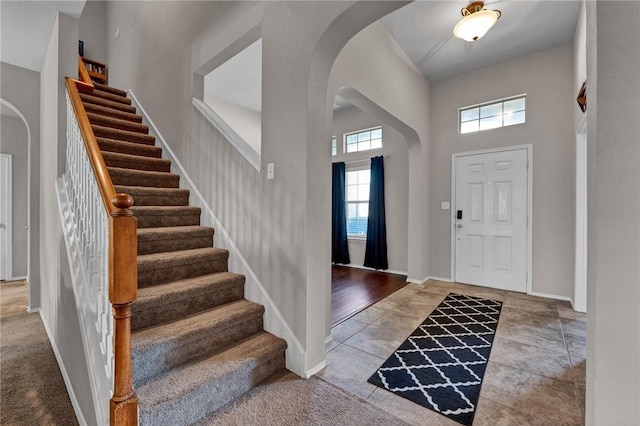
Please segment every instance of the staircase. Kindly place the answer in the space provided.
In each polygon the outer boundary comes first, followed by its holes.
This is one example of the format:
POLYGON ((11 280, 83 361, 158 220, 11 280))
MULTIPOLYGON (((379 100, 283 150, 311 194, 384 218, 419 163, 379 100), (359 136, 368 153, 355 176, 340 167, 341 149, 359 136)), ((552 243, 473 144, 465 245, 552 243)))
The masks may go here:
POLYGON ((94 93, 80 95, 116 191, 131 194, 135 201, 132 209, 138 222, 138 299, 134 302, 132 320, 132 358, 133 382, 138 396, 140 425, 188 425, 198 421, 266 379, 284 371, 286 342, 262 330, 264 307, 244 299, 244 277, 228 271, 228 251, 213 247, 214 228, 200 226, 200 208, 189 206, 189 191, 179 188, 179 176, 170 172, 171 162, 161 158, 161 151, 124 91, 95 83, 94 93))

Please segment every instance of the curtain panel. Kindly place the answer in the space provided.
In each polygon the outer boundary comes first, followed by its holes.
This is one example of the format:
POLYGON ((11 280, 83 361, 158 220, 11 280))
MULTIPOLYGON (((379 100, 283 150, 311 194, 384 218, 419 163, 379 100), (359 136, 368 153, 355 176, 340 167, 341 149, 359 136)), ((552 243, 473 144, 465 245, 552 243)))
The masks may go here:
POLYGON ((345 162, 333 163, 332 178, 332 262, 338 264, 349 264, 350 262, 347 240, 346 208, 345 179, 345 162))

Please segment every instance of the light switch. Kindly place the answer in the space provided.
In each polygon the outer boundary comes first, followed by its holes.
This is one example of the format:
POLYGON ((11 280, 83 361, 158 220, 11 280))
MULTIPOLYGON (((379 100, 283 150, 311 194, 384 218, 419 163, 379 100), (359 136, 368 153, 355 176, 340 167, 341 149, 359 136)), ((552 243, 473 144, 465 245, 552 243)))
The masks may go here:
POLYGON ((450 202, 446 202, 445 201, 441 202, 441 209, 444 210, 449 210, 450 208, 450 202))
POLYGON ((274 179, 274 163, 268 163, 267 166, 267 179, 270 180, 274 179))

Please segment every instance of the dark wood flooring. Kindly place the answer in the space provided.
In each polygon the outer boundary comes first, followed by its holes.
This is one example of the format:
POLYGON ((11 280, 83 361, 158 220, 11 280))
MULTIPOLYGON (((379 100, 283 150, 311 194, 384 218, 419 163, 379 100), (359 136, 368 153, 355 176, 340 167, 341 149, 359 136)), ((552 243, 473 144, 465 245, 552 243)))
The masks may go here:
POLYGON ((406 285, 406 276, 335 265, 332 268, 332 307, 331 314, 333 326, 345 320, 371 305, 383 299, 406 285))

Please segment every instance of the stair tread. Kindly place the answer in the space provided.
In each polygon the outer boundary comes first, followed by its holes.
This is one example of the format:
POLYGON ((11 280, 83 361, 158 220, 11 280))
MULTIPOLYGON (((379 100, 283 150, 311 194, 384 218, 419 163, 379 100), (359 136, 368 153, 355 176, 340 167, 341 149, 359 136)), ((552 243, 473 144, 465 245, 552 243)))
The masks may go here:
POLYGON ((89 103, 108 107, 132 113, 136 113, 136 108, 130 105, 112 101, 101 97, 86 93, 80 93, 81 100, 85 103, 89 103))
POLYGON ((97 137, 105 137, 111 139, 119 140, 127 142, 135 142, 150 145, 155 145, 155 137, 146 133, 143 133, 115 128, 92 123, 91 126, 97 137))
POLYGON ((102 153, 105 158, 109 157, 114 159, 118 159, 122 161, 128 161, 141 163, 145 163, 156 164, 164 166, 171 166, 171 161, 167 159, 152 157, 121 153, 117 152, 107 151, 103 151, 102 153))
MULTIPOLYGON (((247 316, 260 316, 264 311, 264 307, 255 303, 244 299, 240 299, 172 322, 148 328, 138 331, 132 333, 132 351, 139 351, 146 347, 181 338, 199 332, 204 329, 209 330, 221 327, 226 327, 232 324, 239 318, 247 316)), ((211 338, 215 338, 215 333, 211 333, 211 338)))
POLYGON ((91 113, 118 118, 124 120, 135 123, 142 123, 143 119, 141 115, 102 105, 94 104, 86 102, 84 105, 86 112, 91 113))
POLYGON ((135 205, 130 208, 136 216, 138 214, 147 216, 172 214, 173 215, 191 215, 195 213, 200 211, 200 207, 188 206, 135 206, 135 205))
POLYGON ((99 97, 127 105, 131 105, 131 100, 125 96, 114 94, 110 92, 98 89, 94 89, 92 93, 93 96, 99 97))
POLYGON ((130 192, 142 195, 161 195, 166 192, 174 194, 182 193, 183 194, 189 194, 189 190, 182 188, 173 188, 151 187, 140 186, 122 185, 113 185, 119 192, 123 192, 128 193, 130 192))
POLYGON ((179 175, 174 173, 168 172, 148 171, 144 170, 130 169, 119 167, 106 167, 110 171, 114 171, 127 174, 139 174, 142 176, 173 176, 179 179, 179 175))
MULTIPOLYGON (((207 382, 215 382, 224 385, 224 378, 231 373, 244 367, 255 368, 260 360, 267 360, 276 353, 280 353, 286 349, 286 341, 266 332, 260 332, 246 339, 231 347, 208 358, 172 369, 143 385, 136 388, 139 398, 146 411, 164 402, 179 401, 179 396, 185 394, 191 389, 196 388, 207 382)), ((250 370, 246 373, 250 375, 250 370)))
MULTIPOLYGON (((244 276, 230 272, 219 272, 217 273, 209 274, 170 282, 153 286, 142 288, 138 290, 138 297, 134 303, 145 303, 150 300, 156 299, 160 297, 164 297, 169 294, 177 298, 183 292, 187 290, 192 290, 195 288, 213 286, 226 281, 239 279, 244 280, 244 276)), ((174 301, 173 297, 169 300, 174 301)))
POLYGON ((149 130, 148 126, 144 124, 113 117, 98 113, 88 112, 87 115, 91 124, 95 124, 114 129, 130 131, 137 133, 147 134, 149 130))
POLYGON ((101 137, 97 137, 98 144, 102 152, 125 153, 153 158, 161 158, 162 152, 162 148, 152 145, 124 141, 120 140, 101 137))
POLYGON ((189 226, 159 227, 138 229, 137 231, 138 237, 143 239, 154 238, 154 239, 173 238, 180 235, 189 234, 207 234, 213 235, 214 229, 210 227, 191 225, 189 226))
POLYGON ((100 83, 94 82, 94 88, 98 89, 98 90, 110 92, 124 97, 127 95, 126 91, 121 89, 106 85, 100 83))
POLYGON ((208 248, 203 248, 157 253, 142 255, 137 255, 138 272, 143 271, 153 266, 157 263, 161 263, 165 267, 169 267, 171 263, 183 262, 189 260, 196 260, 202 257, 223 255, 228 256, 228 251, 224 249, 213 247, 206 247, 208 248))

